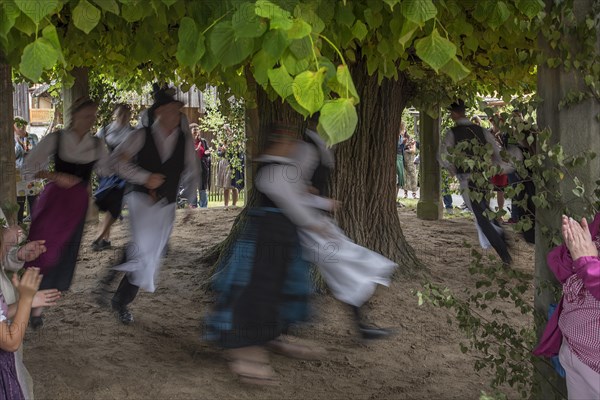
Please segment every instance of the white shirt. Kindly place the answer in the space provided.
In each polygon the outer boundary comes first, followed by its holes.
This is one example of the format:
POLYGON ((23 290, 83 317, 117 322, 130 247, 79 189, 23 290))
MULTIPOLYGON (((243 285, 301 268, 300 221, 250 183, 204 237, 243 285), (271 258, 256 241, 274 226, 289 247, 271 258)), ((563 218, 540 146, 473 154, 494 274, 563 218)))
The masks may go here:
POLYGON ((98 160, 94 166, 94 171, 100 175, 110 175, 111 168, 108 159, 108 152, 104 145, 99 145, 98 140, 88 133, 82 137, 67 129, 59 131, 53 132, 45 136, 26 156, 23 165, 22 174, 24 180, 30 180, 34 179, 36 173, 47 169, 49 162, 57 152, 62 160, 70 163, 85 164, 98 160), (60 140, 60 149, 57 149, 59 135, 61 135, 60 140))

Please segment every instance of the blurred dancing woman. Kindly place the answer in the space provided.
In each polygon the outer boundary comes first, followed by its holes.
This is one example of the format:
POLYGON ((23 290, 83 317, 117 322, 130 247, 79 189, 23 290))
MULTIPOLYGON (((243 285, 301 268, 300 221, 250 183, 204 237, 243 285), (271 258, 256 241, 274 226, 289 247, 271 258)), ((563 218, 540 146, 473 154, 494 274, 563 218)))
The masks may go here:
POLYGON ((307 303, 310 286, 308 263, 301 258, 297 227, 321 232, 326 229, 317 213, 299 201, 301 196, 308 188, 303 179, 298 179, 303 170, 292 157, 298 143, 295 138, 296 130, 279 125, 272 130, 269 145, 264 154, 256 160, 260 165, 254 184, 260 196, 259 206, 248 211, 248 222, 216 278, 217 303, 214 312, 207 317, 208 338, 219 342, 222 347, 228 350, 231 371, 248 383, 269 384, 277 380, 269 362, 267 348, 296 358, 314 358, 317 353, 307 346, 277 340, 291 324, 305 320, 308 313, 307 303))
MULTIPOLYGON (((111 243, 109 240, 111 226, 121 214, 122 204, 125 188, 125 181, 118 177, 118 174, 100 178, 99 186, 95 194, 95 201, 100 211, 107 212, 104 217, 103 223, 100 225, 98 234, 92 245, 93 250, 100 251, 111 247, 111 243)), ((129 105, 125 104, 119 104, 115 109, 113 115, 116 119, 98 132, 96 136, 105 142, 108 149, 111 152, 126 139, 128 135, 133 129, 130 124, 131 116, 131 111, 129 105)))
MULTIPOLYGON (((392 333, 390 330, 369 325, 365 320, 361 308, 373 295, 378 285, 389 286, 391 276, 397 266, 397 264, 381 255, 351 241, 326 212, 333 212, 338 203, 328 197, 328 183, 330 173, 334 166, 334 156, 319 135, 314 130, 308 129, 305 132, 307 142, 297 146, 295 156, 303 172, 303 178, 308 178, 312 186, 311 193, 305 193, 302 197, 305 204, 325 212, 319 213, 327 227, 326 234, 312 230, 300 229, 299 234, 304 256, 308 261, 316 265, 335 298, 349 305, 353 312, 359 333, 363 339, 380 339, 388 337, 392 333), (314 158, 317 154, 317 163, 313 162, 314 158)), ((317 121, 311 120, 314 129, 317 121)))
MULTIPOLYGON (((41 178, 50 180, 39 197, 32 215, 32 221, 28 237, 30 241, 44 240, 47 250, 34 262, 27 262, 24 268, 39 267, 43 277, 40 289, 56 289, 64 291, 69 289, 73 278, 88 206, 90 177, 93 170, 101 174, 109 174, 110 170, 106 162, 107 151, 100 140, 89 133, 96 119, 97 103, 87 98, 81 98, 74 102, 70 110, 71 118, 70 124, 66 129, 51 133, 42 139, 38 145, 29 153, 24 162, 23 173, 27 179, 41 178), (47 171, 49 158, 54 158, 54 172, 47 171)), ((32 310, 31 325, 34 329, 43 326, 42 307, 32 310)))

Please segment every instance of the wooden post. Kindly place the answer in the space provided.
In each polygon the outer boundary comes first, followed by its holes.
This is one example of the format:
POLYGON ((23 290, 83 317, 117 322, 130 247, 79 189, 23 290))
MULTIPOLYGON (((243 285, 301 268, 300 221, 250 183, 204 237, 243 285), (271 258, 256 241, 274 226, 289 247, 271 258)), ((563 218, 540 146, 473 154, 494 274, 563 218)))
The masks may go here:
MULTIPOLYGON (((538 67, 538 94, 544 101, 537 111, 539 129, 550 128, 553 142, 561 144, 564 150, 565 157, 581 153, 587 150, 600 148, 600 124, 596 118, 600 111, 600 103, 594 98, 585 100, 577 104, 559 109, 558 104, 571 91, 585 90, 582 77, 576 73, 557 68, 550 68, 544 63, 538 67)), ((540 336, 546 324, 546 317, 550 303, 557 303, 549 284, 559 285, 547 266, 546 257, 551 247, 549 240, 542 233, 542 228, 559 229, 561 224, 562 205, 555 205, 551 210, 538 208, 536 216, 535 281, 536 288, 534 302, 535 310, 544 317, 543 322, 537 326, 540 336)), ((539 399, 553 398, 554 387, 560 388, 566 396, 564 381, 545 363, 540 360, 537 366, 539 383, 542 389, 539 399)), ((579 214, 589 214, 591 210, 587 210, 584 203, 573 195, 572 189, 576 186, 571 179, 567 179, 554 185, 554 190, 560 192, 564 203, 569 204, 569 208, 579 214)), ((587 189, 595 187, 595 182, 600 176, 600 160, 598 157, 579 169, 574 173, 587 189)), ((579 23, 583 23, 585 17, 592 9, 593 0, 577 0, 573 4, 574 13, 579 23)), ((540 44, 547 54, 551 54, 551 48, 541 35, 540 44)), ((597 35, 596 58, 599 54, 600 42, 597 35)), ((553 7, 553 1, 547 0, 547 7, 553 7)))

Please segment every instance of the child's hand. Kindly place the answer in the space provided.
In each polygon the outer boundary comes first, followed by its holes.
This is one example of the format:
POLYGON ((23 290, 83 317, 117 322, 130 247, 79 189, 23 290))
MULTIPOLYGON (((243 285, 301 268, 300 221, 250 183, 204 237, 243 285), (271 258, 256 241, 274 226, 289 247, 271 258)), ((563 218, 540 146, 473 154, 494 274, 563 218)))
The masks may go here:
POLYGON ((40 286, 42 278, 39 268, 27 268, 24 273, 20 279, 17 274, 14 274, 12 280, 13 284, 18 291, 21 298, 28 298, 33 299, 40 286))
POLYGON ((61 296, 61 292, 56 289, 48 289, 44 290, 39 290, 34 296, 32 304, 32 308, 43 307, 54 306, 61 296))
POLYGON ((34 241, 29 242, 20 248, 17 254, 18 260, 28 262, 33 261, 38 258, 41 254, 46 252, 47 249, 45 245, 45 240, 40 240, 34 241))
POLYGON ((3 229, 2 232, 3 237, 2 242, 4 247, 3 251, 7 251, 18 244, 19 236, 21 232, 20 227, 15 225, 8 228, 3 229))

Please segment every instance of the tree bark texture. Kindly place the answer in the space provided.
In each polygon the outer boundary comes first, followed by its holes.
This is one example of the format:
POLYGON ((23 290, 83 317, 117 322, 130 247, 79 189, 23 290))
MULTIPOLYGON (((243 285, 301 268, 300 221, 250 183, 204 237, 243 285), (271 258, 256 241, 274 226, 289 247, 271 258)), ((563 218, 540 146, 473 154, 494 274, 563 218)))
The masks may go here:
POLYGON ((376 75, 369 77, 365 58, 355 64, 350 66, 353 79, 361 100, 358 106, 358 125, 355 133, 350 139, 338 145, 335 150, 336 166, 332 181, 332 196, 343 203, 341 210, 337 213, 336 218, 341 228, 357 243, 382 254, 398 263, 404 273, 420 265, 414 252, 403 235, 396 207, 397 190, 396 185, 396 149, 402 114, 408 100, 412 94, 412 86, 401 73, 398 80, 384 79, 380 84, 376 75))
POLYGON ((6 216, 10 224, 16 223, 16 213, 15 206, 17 206, 16 199, 15 153, 14 146, 13 119, 13 89, 11 67, 7 62, 3 54, 0 51, 0 206, 7 214, 6 216))

